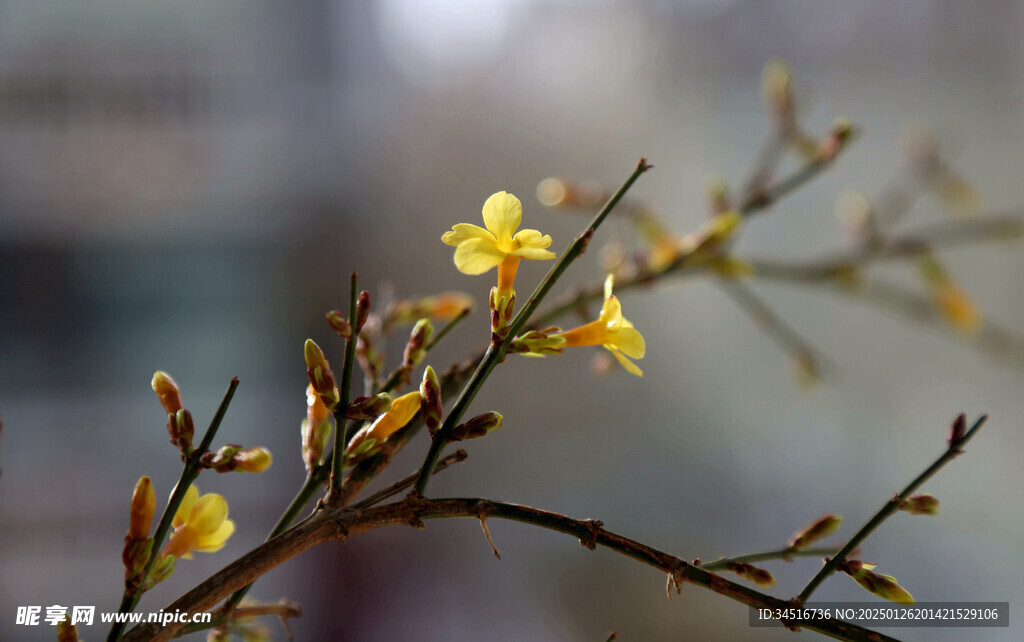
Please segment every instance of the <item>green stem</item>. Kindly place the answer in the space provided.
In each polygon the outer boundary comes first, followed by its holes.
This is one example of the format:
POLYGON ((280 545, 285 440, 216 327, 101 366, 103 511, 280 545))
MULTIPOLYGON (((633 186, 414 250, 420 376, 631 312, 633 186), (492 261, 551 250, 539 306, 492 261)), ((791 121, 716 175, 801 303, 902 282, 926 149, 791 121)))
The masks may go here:
POLYGON ((930 466, 913 480, 898 494, 884 504, 879 510, 833 557, 828 559, 824 565, 802 590, 796 599, 804 604, 817 587, 841 565, 851 553, 856 548, 879 526, 889 517, 899 510, 900 505, 917 489, 949 462, 962 453, 962 449, 987 420, 987 415, 982 415, 966 433, 959 440, 950 443, 946 451, 930 466))
POLYGON ((461 393, 438 432, 434 435, 428 452, 419 474, 414 490, 420 494, 424 493, 442 451, 449 441, 451 433, 496 365, 502 361, 509 345, 553 286, 572 262, 584 251, 597 228, 639 177, 650 168, 645 159, 641 159, 630 176, 597 214, 588 227, 576 237, 537 287, 524 306, 515 316, 510 323, 508 332, 504 339, 490 344, 482 360, 461 393))
MULTIPOLYGON (((237 377, 232 379, 226 392, 199 445, 187 459, 175 488, 159 520, 153 539, 152 553, 142 572, 143 585, 160 553, 159 552, 171 527, 173 519, 188 489, 200 473, 200 458, 209 448, 218 430, 239 383, 237 377)), ((144 588, 140 587, 133 592, 125 591, 118 609, 119 613, 131 613, 141 598, 144 588)), ((115 621, 108 636, 108 642, 117 642, 122 636, 127 623, 115 621)))
POLYGON ((354 271, 351 275, 350 292, 349 323, 352 335, 346 340, 346 344, 339 401, 334 412, 336 426, 334 447, 331 459, 332 463, 330 479, 330 493, 336 493, 340 491, 343 478, 343 456, 348 440, 350 427, 347 418, 356 345, 358 340, 357 314, 358 274, 354 271))
POLYGON ((742 561, 746 563, 775 560, 782 560, 789 561, 795 557, 821 557, 836 553, 837 548, 811 548, 800 550, 794 550, 787 548, 783 548, 766 551, 747 553, 724 557, 708 562, 699 564, 700 568, 710 571, 728 570, 733 563, 742 561))

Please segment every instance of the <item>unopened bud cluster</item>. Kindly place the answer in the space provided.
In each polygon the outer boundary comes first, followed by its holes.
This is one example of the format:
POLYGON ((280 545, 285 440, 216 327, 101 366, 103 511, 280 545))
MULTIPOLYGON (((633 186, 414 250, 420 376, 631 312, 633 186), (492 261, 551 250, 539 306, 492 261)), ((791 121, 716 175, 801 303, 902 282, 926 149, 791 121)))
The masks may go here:
POLYGON ((178 448, 183 458, 189 456, 193 450, 194 426, 191 414, 183 405, 178 384, 168 373, 161 371, 156 371, 152 379, 151 385, 165 411, 168 415, 167 428, 171 443, 178 448))

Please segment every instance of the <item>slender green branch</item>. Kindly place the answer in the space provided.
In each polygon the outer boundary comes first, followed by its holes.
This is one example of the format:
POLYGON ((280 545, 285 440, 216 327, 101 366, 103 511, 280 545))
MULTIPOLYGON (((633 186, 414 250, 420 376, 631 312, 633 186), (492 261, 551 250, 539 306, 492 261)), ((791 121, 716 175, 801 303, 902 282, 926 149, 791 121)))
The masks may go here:
POLYGON ((962 447, 965 446, 987 420, 987 415, 982 415, 975 422, 971 428, 958 439, 950 442, 945 452, 932 464, 912 481, 900 492, 882 506, 876 513, 833 557, 829 558, 820 570, 811 579, 796 598, 802 603, 806 602, 816 588, 840 566, 857 546, 872 534, 874 530, 899 509, 900 505, 916 490, 948 463, 962 453, 962 447))
POLYGON ((330 493, 340 493, 343 477, 343 456, 348 442, 349 434, 347 415, 355 353, 359 330, 357 319, 358 275, 354 271, 351 275, 350 291, 349 324, 351 329, 351 335, 346 341, 345 352, 339 402, 334 412, 336 426, 334 447, 331 458, 332 463, 330 481, 331 485, 330 493))
POLYGON ((728 570, 734 562, 743 562, 747 563, 764 561, 779 560, 790 561, 795 557, 821 557, 836 553, 838 548, 821 547, 796 550, 784 548, 758 552, 747 553, 724 557, 708 562, 703 562, 699 565, 702 569, 710 571, 728 570))
MULTIPOLYGON (((209 578, 164 609, 168 612, 202 612, 210 608, 227 593, 314 546, 329 541, 343 541, 358 534, 389 525, 423 526, 423 520, 448 518, 495 519, 512 520, 566 534, 578 539, 586 548, 604 547, 655 568, 668 575, 668 592, 681 591, 684 584, 691 583, 753 608, 790 609, 792 604, 730 580, 647 545, 607 530, 600 521, 574 519, 564 515, 517 504, 478 498, 452 498, 431 500, 412 495, 398 502, 359 510, 340 507, 327 507, 279 537, 273 539, 240 558, 209 578)), ((894 638, 836 619, 786 621, 789 626, 796 625, 844 640, 887 641, 894 638)), ((139 625, 129 633, 128 642, 167 642, 183 624, 172 623, 165 627, 149 624, 139 625)))
MULTIPOLYGON (((173 518, 187 491, 200 473, 200 458, 209 448, 219 428, 240 381, 235 377, 231 381, 208 427, 200 444, 187 459, 175 488, 162 514, 153 537, 152 553, 142 572, 143 585, 158 557, 164 541, 171 527, 173 518)), ((141 598, 144 590, 141 586, 132 592, 126 589, 118 609, 119 613, 131 613, 141 598)), ((108 636, 108 642, 116 642, 121 639, 126 623, 115 621, 108 636)))
POLYGON ((506 337, 498 343, 492 341, 479 365, 433 438, 415 486, 415 491, 420 494, 424 493, 441 452, 450 440, 451 433, 496 365, 502 361, 509 345, 521 328, 525 325, 540 303, 571 263, 584 252, 596 230, 637 179, 652 166, 642 158, 630 176, 597 214, 587 228, 572 241, 531 295, 524 306, 512 319, 506 337))

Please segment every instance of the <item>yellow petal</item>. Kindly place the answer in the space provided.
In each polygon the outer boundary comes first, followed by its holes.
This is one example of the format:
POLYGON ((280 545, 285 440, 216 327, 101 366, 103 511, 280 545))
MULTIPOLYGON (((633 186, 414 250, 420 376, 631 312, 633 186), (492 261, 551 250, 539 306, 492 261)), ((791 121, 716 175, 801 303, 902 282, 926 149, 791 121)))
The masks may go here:
POLYGON ((505 253, 498 249, 492 240, 479 238, 465 241, 458 246, 454 254, 454 262, 459 271, 465 274, 472 275, 482 274, 501 263, 505 257, 505 253))
POLYGON ((611 338, 610 344, 627 355, 632 358, 641 359, 645 356, 645 342, 641 333, 634 328, 630 327, 621 327, 611 338))
POLYGON ((522 247, 511 252, 509 254, 531 260, 551 260, 558 256, 554 253, 545 249, 529 247, 522 247))
POLYGON ((521 202, 515 196, 503 191, 494 194, 487 199, 482 210, 483 219, 488 230, 493 234, 500 244, 503 241, 511 241, 514 233, 521 223, 522 211, 521 202))
POLYGON ((617 330, 622 324, 623 319, 621 311, 621 305, 615 296, 609 296, 605 301, 602 307, 599 318, 601 322, 605 324, 609 330, 617 330))
POLYGON ((181 527, 188 520, 191 513, 192 509, 196 502, 198 497, 198 490, 196 486, 192 485, 187 490, 176 512, 172 521, 172 526, 177 529, 181 527))
POLYGON ((189 517, 186 527, 191 529, 201 537, 216 532, 221 526, 227 516, 228 508, 226 500, 218 494, 208 493, 198 499, 189 517))
POLYGON ((633 363, 624 355, 618 350, 606 345, 605 347, 612 353, 623 368, 629 373, 639 377, 643 377, 642 370, 633 363))
POLYGON ((463 242, 468 240, 477 238, 494 240, 494 236, 486 230, 478 226, 464 223, 460 223, 453 226, 452 230, 443 234, 442 241, 447 244, 453 246, 457 246, 463 242))
POLYGON ((614 275, 611 273, 609 273, 604 283, 604 298, 609 299, 612 295, 613 288, 614 284, 614 275))
POLYGON ((228 539, 235 531, 235 526, 233 520, 224 520, 218 529, 210 534, 199 537, 197 543, 192 549, 201 552, 207 552, 211 553, 220 550, 225 544, 228 539))
POLYGON ((420 409, 420 394, 418 390, 406 394, 394 400, 390 410, 375 421, 364 436, 368 439, 373 439, 378 443, 382 442, 392 434, 406 425, 420 409))
POLYGON ((524 229, 515 234, 513 238, 520 247, 526 247, 543 249, 549 247, 552 243, 552 238, 548 235, 543 235, 538 230, 528 229, 524 229))

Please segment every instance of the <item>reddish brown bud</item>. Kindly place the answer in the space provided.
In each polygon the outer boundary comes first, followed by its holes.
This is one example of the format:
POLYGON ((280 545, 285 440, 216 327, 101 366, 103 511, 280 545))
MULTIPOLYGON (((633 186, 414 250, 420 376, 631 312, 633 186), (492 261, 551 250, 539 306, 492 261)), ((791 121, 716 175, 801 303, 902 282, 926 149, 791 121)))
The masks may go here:
POLYGON ((351 337, 352 333, 351 327, 348 321, 342 313, 338 310, 334 310, 327 313, 326 318, 328 323, 335 332, 342 338, 347 340, 351 337))
POLYGON ((832 534, 840 527, 843 517, 832 514, 827 514, 795 533, 788 543, 788 549, 795 551, 802 550, 811 544, 832 534))
POLYGON ((192 452, 194 432, 194 426, 190 411, 186 409, 180 409, 175 413, 168 415, 168 420, 167 427, 170 438, 170 442, 178 448, 184 457, 192 452))
POLYGON ((373 420, 390 409, 393 401, 391 395, 385 392, 372 396, 359 396, 348 406, 347 417, 354 420, 373 420))
POLYGON ((772 574, 768 571, 754 566, 747 563, 737 561, 732 563, 729 568, 730 571, 762 588, 767 588, 775 585, 776 581, 772 574))
POLYGON ((954 447, 959 441, 963 439, 966 433, 967 426, 965 414, 961 413, 956 419, 951 426, 948 441, 950 447, 954 447))
POLYGON ((474 417, 468 421, 455 427, 452 431, 451 437, 452 441, 459 441, 481 437, 500 427, 504 417, 499 413, 495 411, 491 411, 474 417))
POLYGON ((421 412, 425 423, 431 434, 435 433, 440 426, 443 415, 443 402, 441 388, 435 372, 431 366, 427 366, 420 386, 421 412))
POLYGON ((369 292, 363 289, 358 296, 356 306, 356 332, 360 331, 365 324, 370 313, 371 302, 369 292))
POLYGON ((425 318, 417 321, 412 330, 408 341, 404 351, 404 358, 403 367, 410 370, 414 367, 422 360, 426 353, 426 345, 429 341, 433 333, 433 327, 429 320, 425 318))

